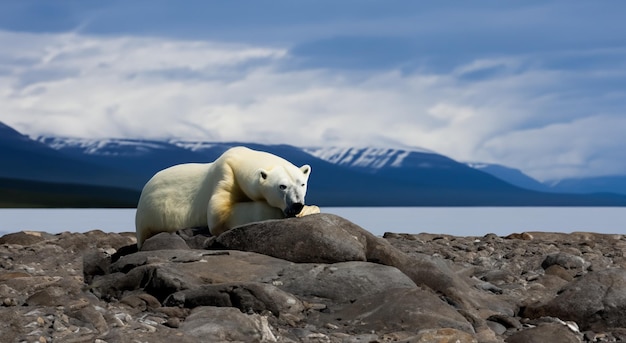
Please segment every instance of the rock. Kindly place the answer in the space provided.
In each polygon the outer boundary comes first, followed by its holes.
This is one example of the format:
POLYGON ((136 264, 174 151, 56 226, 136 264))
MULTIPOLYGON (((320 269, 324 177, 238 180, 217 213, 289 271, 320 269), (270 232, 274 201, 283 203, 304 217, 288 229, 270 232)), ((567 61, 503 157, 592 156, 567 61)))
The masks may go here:
POLYGON ((94 278, 91 288, 94 293, 101 298, 111 298, 120 299, 126 292, 141 289, 162 301, 171 294, 186 289, 193 289, 206 284, 241 282, 270 282, 279 278, 279 272, 292 263, 263 255, 239 251, 215 252, 200 250, 160 250, 158 251, 144 251, 123 257, 111 266, 111 274, 94 278))
POLYGON ((542 263, 541 266, 544 270, 551 266, 556 265, 560 266, 566 269, 576 269, 582 272, 586 264, 585 260, 582 257, 560 252, 548 255, 542 263))
POLYGON ((94 251, 86 252, 83 256, 83 274, 86 283, 91 283, 94 276, 99 275, 104 275, 110 273, 110 267, 112 259, 110 254, 108 252, 99 249, 94 251))
POLYGON ((209 251, 191 250, 164 250, 158 251, 141 252, 122 258, 111 267, 112 274, 95 278, 90 288, 101 298, 121 298, 125 292, 141 289, 162 300, 175 292, 199 289, 208 284, 229 284, 246 282, 269 283, 285 291, 305 298, 314 297, 322 298, 339 303, 349 302, 357 297, 380 292, 393 287, 416 287, 415 283, 396 268, 367 262, 348 262, 329 265, 323 264, 297 264, 254 253, 234 251, 222 251, 216 255, 209 251))
POLYGON ((529 240, 533 240, 534 238, 535 237, 531 234, 527 232, 523 232, 521 233, 513 233, 505 237, 505 239, 510 239, 529 240))
POLYGON ((166 232, 162 232, 147 239, 142 245, 141 251, 160 250, 176 250, 189 249, 189 247, 183 238, 175 232, 170 233, 166 232))
POLYGON ((186 243, 190 249, 206 249, 214 244, 216 237, 212 236, 208 228, 209 227, 196 227, 192 228, 187 228, 177 231, 177 233, 186 243))
POLYGON ((430 291, 423 290, 419 288, 394 288, 378 294, 369 295, 359 298, 353 303, 330 315, 338 326, 346 323, 354 328, 359 334, 373 331, 379 332, 410 331, 416 332, 423 329, 452 328, 470 333, 474 332, 472 325, 461 314, 430 291))
POLYGON ((409 339, 404 342, 417 343, 430 343, 434 342, 441 343, 478 343, 478 341, 472 334, 454 329, 450 328, 445 328, 441 329, 431 329, 421 330, 416 336, 409 339))
POLYGON ((140 293, 138 294, 133 294, 123 297, 120 301, 120 303, 125 304, 139 311, 144 311, 161 307, 160 302, 156 298, 149 294, 145 293, 140 293))
POLYGON ((483 276, 480 277, 481 280, 486 281, 495 285, 499 285, 508 284, 515 282, 515 277, 510 271, 506 270, 491 270, 486 272, 483 276))
POLYGON ((546 303, 528 307, 523 311, 523 315, 532 318, 547 316, 557 317, 563 320, 576 322, 584 330, 602 331, 614 327, 622 327, 626 326, 626 286, 626 269, 607 269, 601 271, 591 272, 573 281, 565 286, 556 297, 546 303))
POLYGON ((237 249, 255 252, 295 262, 333 263, 345 261, 365 260, 398 268, 418 285, 424 285, 444 294, 453 302, 471 312, 478 308, 492 308, 496 311, 502 311, 512 314, 514 309, 495 299, 483 299, 489 296, 475 291, 442 260, 421 254, 407 255, 395 248, 387 241, 374 235, 346 219, 330 214, 317 214, 303 217, 283 220, 274 220, 250 224, 233 229, 221 235, 216 239, 216 243, 229 249, 237 249))
POLYGON ((214 285, 205 285, 197 288, 180 291, 172 294, 164 301, 164 306, 177 306, 191 308, 203 306, 230 307, 235 307, 244 313, 260 313, 269 312, 279 318, 286 318, 291 321, 303 319, 302 313, 305 308, 301 301, 296 297, 279 289, 274 286, 266 284, 250 282, 250 283, 231 284, 225 283, 214 285))
POLYGON ((558 277, 566 281, 572 281, 574 277, 574 276, 569 273, 566 269, 559 265, 555 264, 553 265, 548 266, 550 267, 545 268, 545 273, 546 275, 550 275, 558 277))
POLYGON ((43 241, 52 238, 52 235, 45 233, 41 232, 29 231, 20 231, 22 232, 11 233, 0 237, 0 244, 10 244, 26 246, 32 245, 43 241))
POLYGON ((89 326, 93 327, 99 334, 106 334, 108 331, 108 325, 101 312, 100 312, 93 306, 87 306, 78 310, 68 313, 69 316, 78 320, 89 326))
POLYGON ((216 242, 228 249, 250 251, 298 263, 332 263, 350 261, 366 261, 365 249, 363 240, 353 234, 350 229, 354 224, 330 215, 315 214, 299 218, 290 218, 286 220, 270 220, 241 226, 230 230, 217 237, 216 242))
POLYGON ((233 308, 217 307, 199 307, 194 309, 187 319, 180 325, 180 330, 185 333, 198 338, 205 342, 276 342, 277 340, 272 331, 268 323, 267 318, 257 314, 251 315, 244 314, 237 309, 233 308))
POLYGON ((62 306, 68 303, 70 299, 67 290, 61 287, 57 286, 51 286, 35 293, 25 300, 25 306, 62 306))
POLYGON ((344 303, 351 302, 360 297, 368 295, 380 293, 392 288, 416 288, 415 283, 396 268, 367 262, 345 262, 328 265, 324 264, 304 264, 292 265, 285 269, 278 280, 281 288, 291 293, 304 297, 312 296, 331 300, 334 303, 344 303))
POLYGON ((558 323, 549 323, 517 332, 505 339, 505 343, 543 343, 547 342, 554 343, 578 343, 582 340, 566 326, 558 323))
POLYGON ((521 329, 522 325, 519 320, 514 317, 505 316, 501 315, 493 315, 488 318, 489 321, 495 322, 501 324, 503 327, 508 328, 521 329))
MULTIPOLYGON (((196 343, 210 340, 190 334, 206 330, 213 339, 216 332, 243 332, 229 327, 231 320, 242 325, 253 340, 285 342, 341 342, 394 341, 405 342, 442 341, 461 342, 546 341, 614 341, 625 340, 623 295, 626 261, 626 236, 589 233, 566 234, 534 232, 507 239, 491 234, 480 237, 459 237, 434 233, 415 234, 387 233, 384 240, 337 216, 321 215, 264 223, 275 229, 296 232, 303 243, 280 258, 247 251, 227 250, 203 228, 184 229, 175 234, 162 235, 165 241, 185 242, 173 250, 137 251, 134 233, 106 233, 96 230, 83 233, 66 232, 53 235, 41 232, 23 232, 0 237, 0 325, 3 342, 113 342, 196 343), (328 252, 326 258, 341 261, 351 254, 357 261, 321 262, 314 253, 316 244, 348 245, 349 255, 340 251, 328 252), (332 230, 352 239, 338 244, 323 240, 333 236, 332 230), (315 226, 317 221, 319 226, 315 234, 308 235, 299 225, 315 226), (206 306, 207 301, 223 300, 224 307, 206 306), (307 263, 295 262, 300 256, 309 259, 307 263), (557 331, 558 337, 551 337, 549 331, 557 331), (584 334, 577 333, 579 325, 584 334)), ((247 225, 250 236, 261 226, 247 225)), ((261 241, 250 244, 262 246, 270 243, 261 241)))

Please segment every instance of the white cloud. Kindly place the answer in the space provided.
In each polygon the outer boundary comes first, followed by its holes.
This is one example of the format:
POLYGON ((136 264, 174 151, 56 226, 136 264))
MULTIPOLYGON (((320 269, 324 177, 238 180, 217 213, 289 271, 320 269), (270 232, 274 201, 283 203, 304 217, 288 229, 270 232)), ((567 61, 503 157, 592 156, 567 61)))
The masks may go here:
POLYGON ((285 48, 152 38, 91 36, 76 34, 27 34, 0 31, 0 45, 12 48, 0 50, 0 111, 3 121, 30 135, 50 134, 85 137, 177 138, 291 144, 300 146, 337 145, 407 145, 428 148, 460 160, 496 162, 520 168, 540 178, 626 172, 625 162, 615 156, 625 143, 620 134, 626 126, 619 116, 624 104, 615 88, 587 90, 585 83, 614 78, 619 82, 625 76, 606 70, 571 71, 542 69, 535 55, 471 60, 448 73, 384 71, 350 71, 315 69, 293 69, 293 58, 285 48))
POLYGON ((568 122, 549 125, 535 129, 521 130, 503 134, 486 142, 485 147, 496 159, 500 158, 512 164, 525 166, 527 172, 541 179, 603 175, 614 175, 626 173, 626 166, 624 162, 624 132, 626 132, 626 118, 621 116, 598 115, 579 119, 568 122))

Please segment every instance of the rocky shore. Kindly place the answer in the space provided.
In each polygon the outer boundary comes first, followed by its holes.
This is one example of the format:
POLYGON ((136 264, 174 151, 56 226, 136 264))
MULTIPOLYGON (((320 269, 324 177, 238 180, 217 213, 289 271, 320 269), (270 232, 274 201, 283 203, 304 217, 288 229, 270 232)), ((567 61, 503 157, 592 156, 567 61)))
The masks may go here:
POLYGON ((386 233, 382 239, 338 216, 321 214, 298 218, 250 224, 212 238, 204 228, 185 229, 173 234, 162 233, 146 241, 142 251, 136 251, 134 233, 106 233, 99 231, 72 233, 19 232, 0 236, 0 335, 2 342, 422 342, 552 342, 617 342, 626 340, 626 236, 589 233, 566 234, 527 232, 507 236, 457 237, 433 233, 415 234, 386 233))

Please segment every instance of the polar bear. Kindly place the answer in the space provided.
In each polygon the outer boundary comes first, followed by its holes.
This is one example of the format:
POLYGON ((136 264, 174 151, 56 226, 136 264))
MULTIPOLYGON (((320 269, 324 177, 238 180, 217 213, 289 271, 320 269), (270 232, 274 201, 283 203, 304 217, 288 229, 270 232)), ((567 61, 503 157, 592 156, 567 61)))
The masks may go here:
POLYGON ((257 221, 307 215, 320 212, 318 206, 304 206, 308 179, 312 169, 308 164, 299 168, 282 158, 266 152, 257 151, 244 147, 232 147, 212 163, 191 163, 177 165, 163 170, 154 175, 143 188, 137 207, 135 222, 138 248, 148 238, 160 232, 172 232, 183 228, 208 226, 211 233, 216 236, 236 226, 257 221))

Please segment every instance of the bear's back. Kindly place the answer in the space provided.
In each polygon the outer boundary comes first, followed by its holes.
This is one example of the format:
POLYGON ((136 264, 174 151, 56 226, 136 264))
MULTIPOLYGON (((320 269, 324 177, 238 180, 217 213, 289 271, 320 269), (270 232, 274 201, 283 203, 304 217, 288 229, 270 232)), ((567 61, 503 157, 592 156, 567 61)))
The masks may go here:
POLYGON ((257 169, 261 168, 266 169, 270 169, 277 166, 280 166, 288 168, 295 167, 292 163, 280 157, 267 152, 254 150, 241 146, 228 149, 216 162, 220 161, 222 159, 229 161, 229 164, 238 166, 240 168, 247 167, 257 169))

